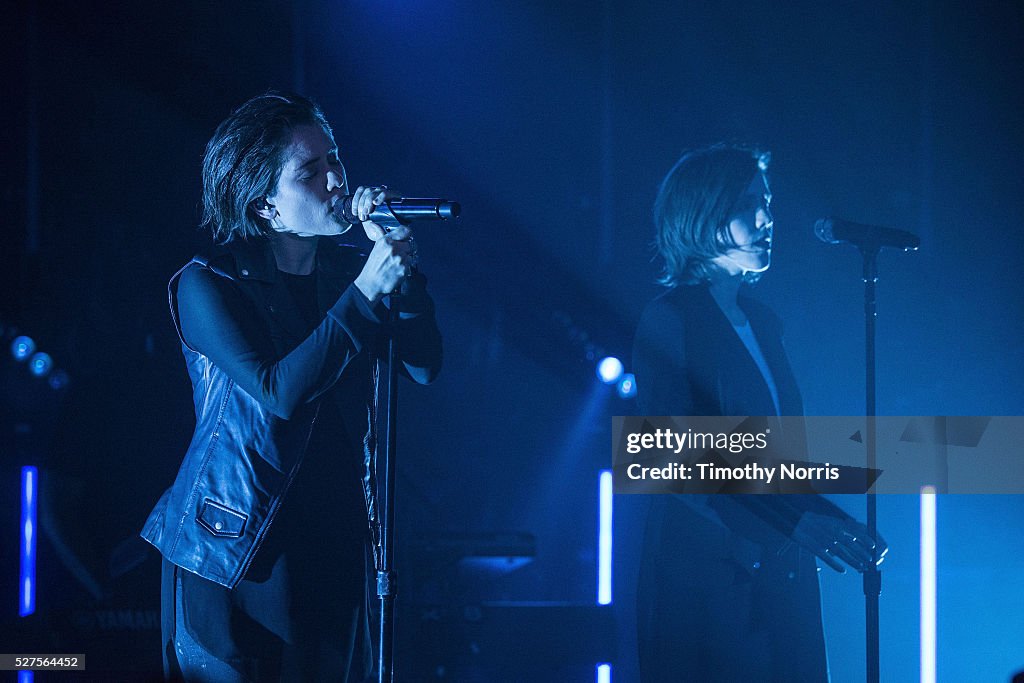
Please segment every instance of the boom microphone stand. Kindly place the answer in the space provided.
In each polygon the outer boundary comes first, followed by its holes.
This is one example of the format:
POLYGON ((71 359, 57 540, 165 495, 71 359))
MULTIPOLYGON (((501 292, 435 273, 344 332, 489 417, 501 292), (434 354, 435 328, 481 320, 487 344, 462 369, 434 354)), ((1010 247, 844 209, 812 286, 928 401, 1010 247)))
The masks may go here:
MULTIPOLYGON (((904 231, 854 223, 837 219, 827 218, 816 222, 815 232, 821 240, 831 244, 846 242, 857 247, 862 257, 862 279, 864 283, 865 357, 866 429, 865 439, 868 474, 876 469, 877 459, 876 426, 876 329, 877 305, 876 294, 878 277, 877 257, 882 247, 894 247, 905 251, 916 250, 921 242, 918 237, 904 231)), ((868 683, 878 683, 880 675, 879 654, 879 598, 881 591, 881 574, 877 568, 878 552, 877 546, 872 552, 872 563, 863 574, 863 590, 865 597, 866 631, 866 679, 868 683)), ((870 489, 867 493, 867 528, 872 538, 877 538, 877 507, 876 494, 870 489)))
MULTIPOLYGON (((877 267, 878 246, 866 246, 860 245, 863 263, 865 339, 866 395, 866 436, 867 470, 871 474, 876 468, 876 342, 876 324, 877 311, 876 288, 878 278, 877 267)), ((866 635, 866 679, 868 683, 878 683, 880 675, 879 630, 879 598, 881 590, 881 574, 877 567, 877 546, 872 552, 872 562, 863 575, 863 590, 865 597, 866 635)), ((876 493, 870 489, 867 493, 867 528, 872 538, 877 538, 877 508, 876 493)))

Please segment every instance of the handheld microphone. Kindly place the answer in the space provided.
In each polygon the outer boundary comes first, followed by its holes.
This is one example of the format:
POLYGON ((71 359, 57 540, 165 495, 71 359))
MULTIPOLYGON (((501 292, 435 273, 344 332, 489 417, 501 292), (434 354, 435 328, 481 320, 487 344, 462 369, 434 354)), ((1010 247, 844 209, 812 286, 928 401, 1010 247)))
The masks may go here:
MULTIPOLYGON (((397 227, 397 225, 406 225, 413 221, 440 221, 458 217, 462 211, 459 203, 440 198, 393 198, 376 207, 366 219, 385 227, 397 227)), ((352 225, 360 225, 360 219, 352 210, 352 195, 348 195, 335 202, 333 209, 336 215, 352 225)))
POLYGON ((829 244, 849 243, 861 248, 877 250, 882 247, 891 247, 907 251, 916 250, 920 245, 920 238, 912 233, 901 230, 890 228, 857 223, 837 218, 829 217, 816 221, 814 231, 818 238, 829 244))

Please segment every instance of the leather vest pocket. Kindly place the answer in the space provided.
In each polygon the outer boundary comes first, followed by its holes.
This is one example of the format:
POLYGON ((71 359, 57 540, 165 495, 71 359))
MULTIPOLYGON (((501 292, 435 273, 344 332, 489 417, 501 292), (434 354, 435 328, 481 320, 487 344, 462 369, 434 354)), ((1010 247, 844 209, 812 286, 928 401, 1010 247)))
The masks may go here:
POLYGON ((233 510, 223 505, 209 499, 205 499, 197 518, 198 523, 216 537, 239 538, 243 533, 248 516, 233 510))

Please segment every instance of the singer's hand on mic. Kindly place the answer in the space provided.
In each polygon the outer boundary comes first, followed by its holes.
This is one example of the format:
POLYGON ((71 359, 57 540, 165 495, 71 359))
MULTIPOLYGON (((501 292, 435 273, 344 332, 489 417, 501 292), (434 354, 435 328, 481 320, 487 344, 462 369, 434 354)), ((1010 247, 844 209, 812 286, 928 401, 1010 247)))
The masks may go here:
POLYGON ((403 278, 409 275, 416 259, 415 244, 412 240, 411 230, 404 225, 377 239, 360 274, 356 277, 354 284, 371 303, 376 303, 383 297, 397 289, 403 278))
POLYGON ((358 217, 367 236, 371 240, 376 242, 386 235, 387 231, 375 222, 368 220, 374 209, 382 204, 387 200, 402 197, 399 193, 390 190, 385 186, 377 186, 371 187, 359 186, 352 195, 351 210, 354 215, 358 217))

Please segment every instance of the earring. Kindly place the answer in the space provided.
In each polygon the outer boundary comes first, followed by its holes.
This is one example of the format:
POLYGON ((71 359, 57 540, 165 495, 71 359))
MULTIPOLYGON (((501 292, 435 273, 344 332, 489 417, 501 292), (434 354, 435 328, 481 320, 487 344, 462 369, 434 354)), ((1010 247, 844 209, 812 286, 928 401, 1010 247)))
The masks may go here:
MULTIPOLYGON (((259 215, 267 212, 273 212, 276 214, 275 208, 268 200, 265 196, 253 200, 251 203, 252 210, 259 215)), ((267 220, 272 220, 272 218, 267 218, 267 220)))

